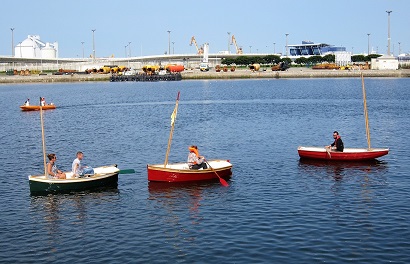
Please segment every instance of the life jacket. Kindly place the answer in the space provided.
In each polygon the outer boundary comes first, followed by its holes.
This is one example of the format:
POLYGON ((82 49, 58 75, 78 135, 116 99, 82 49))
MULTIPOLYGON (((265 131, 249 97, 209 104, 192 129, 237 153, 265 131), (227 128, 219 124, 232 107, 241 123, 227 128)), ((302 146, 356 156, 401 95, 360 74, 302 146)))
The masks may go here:
MULTIPOLYGON (((189 151, 195 153, 196 157, 199 158, 199 153, 197 149, 195 148, 189 147, 189 149, 188 147, 189 151)), ((195 162, 194 160, 194 164, 197 164, 196 160, 195 162)))
POLYGON ((337 141, 337 140, 341 138, 340 135, 337 135, 337 136, 334 142, 335 147, 336 147, 337 141))

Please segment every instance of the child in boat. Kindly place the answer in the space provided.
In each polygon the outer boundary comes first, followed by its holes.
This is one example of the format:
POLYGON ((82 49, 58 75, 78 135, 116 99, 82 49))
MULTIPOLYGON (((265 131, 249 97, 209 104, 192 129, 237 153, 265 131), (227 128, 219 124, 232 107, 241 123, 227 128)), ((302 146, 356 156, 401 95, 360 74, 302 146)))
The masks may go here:
POLYGON ((41 106, 45 106, 46 104, 45 98, 43 96, 40 101, 41 105, 41 106))
POLYGON ((51 178, 60 179, 64 179, 66 178, 66 174, 59 170, 58 169, 55 162, 56 162, 57 157, 56 156, 54 153, 51 153, 47 155, 49 162, 47 165, 47 176, 51 178))
POLYGON ((197 170, 201 168, 203 169, 207 169, 207 165, 203 156, 200 156, 196 145, 192 145, 188 147, 189 151, 190 151, 188 155, 188 165, 190 169, 197 170))
POLYGON ((25 101, 24 105, 26 106, 29 106, 30 105, 29 98, 25 101))

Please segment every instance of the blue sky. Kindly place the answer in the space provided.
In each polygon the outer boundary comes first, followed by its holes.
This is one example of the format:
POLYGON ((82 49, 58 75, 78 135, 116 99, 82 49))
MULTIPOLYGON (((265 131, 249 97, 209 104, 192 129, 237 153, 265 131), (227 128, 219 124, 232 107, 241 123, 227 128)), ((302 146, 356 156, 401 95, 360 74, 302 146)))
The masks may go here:
MULTIPOLYGON (((0 21, 0 55, 11 55, 11 32, 10 28, 14 28, 14 44, 21 42, 29 35, 40 35, 42 42, 59 42, 59 57, 82 57, 82 41, 84 41, 84 52, 86 57, 92 53, 92 29, 96 29, 94 37, 97 57, 107 57, 113 55, 117 57, 125 57, 125 47, 131 41, 131 56, 164 54, 168 49, 168 30, 170 30, 171 50, 176 54, 196 52, 195 48, 189 45, 191 37, 195 36, 198 44, 209 43, 211 54, 228 49, 228 32, 235 36, 239 46, 246 52, 272 53, 275 45, 276 52, 284 52, 286 41, 285 33, 289 33, 288 40, 289 44, 297 44, 304 40, 327 43, 338 46, 344 46, 355 53, 367 53, 368 41, 368 33, 370 33, 370 47, 381 53, 386 53, 388 21, 386 10, 391 10, 391 51, 398 55, 400 41, 401 53, 410 53, 410 0, 346 0, 340 1, 296 0, 290 1, 268 0, 246 1, 239 0, 233 1, 214 0, 200 1, 177 0, 137 1, 126 0, 118 1, 95 0, 81 1, 21 0, 19 1, 2 1, 0 21)), ((236 49, 230 45, 231 52, 236 49)))

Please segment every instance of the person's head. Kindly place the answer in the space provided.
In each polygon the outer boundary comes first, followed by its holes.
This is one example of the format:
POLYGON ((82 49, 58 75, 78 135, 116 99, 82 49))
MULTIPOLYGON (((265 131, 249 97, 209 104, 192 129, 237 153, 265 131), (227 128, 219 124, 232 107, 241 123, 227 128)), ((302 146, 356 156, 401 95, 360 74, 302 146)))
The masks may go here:
POLYGON ((196 145, 192 145, 188 147, 189 151, 194 153, 198 156, 199 156, 198 149, 196 145))
POLYGON ((338 131, 334 131, 333 134, 333 138, 337 138, 339 135, 338 131))
POLYGON ((51 153, 47 155, 48 159, 51 161, 56 159, 56 155, 53 153, 51 153))
POLYGON ((78 151, 76 155, 76 157, 80 160, 84 159, 83 158, 83 153, 80 151, 78 151))

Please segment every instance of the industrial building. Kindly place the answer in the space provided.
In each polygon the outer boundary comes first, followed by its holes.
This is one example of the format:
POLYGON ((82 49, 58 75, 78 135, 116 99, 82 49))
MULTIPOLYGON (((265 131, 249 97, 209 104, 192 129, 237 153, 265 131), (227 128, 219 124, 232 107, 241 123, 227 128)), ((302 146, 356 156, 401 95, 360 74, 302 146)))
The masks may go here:
POLYGON ((302 44, 292 45, 288 45, 288 47, 290 51, 290 55, 293 56, 312 56, 316 55, 321 56, 328 54, 332 54, 336 52, 346 52, 346 48, 344 47, 339 47, 323 43, 316 43, 309 41, 302 41, 302 44))
POLYGON ((32 58, 47 59, 51 59, 58 58, 58 42, 51 43, 47 42, 45 43, 41 41, 39 35, 28 35, 27 39, 24 40, 15 46, 15 54, 14 52, 16 58, 32 58))

